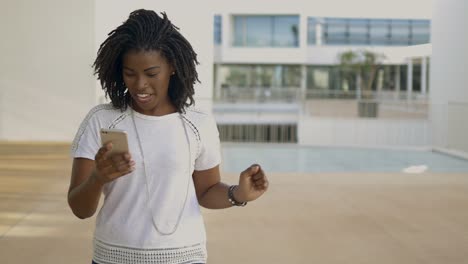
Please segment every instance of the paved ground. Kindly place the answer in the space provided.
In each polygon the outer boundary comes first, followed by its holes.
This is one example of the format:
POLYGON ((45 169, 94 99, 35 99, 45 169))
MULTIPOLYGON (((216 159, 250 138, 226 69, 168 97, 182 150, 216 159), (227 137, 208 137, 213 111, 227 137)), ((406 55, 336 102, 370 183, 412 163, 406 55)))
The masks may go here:
MULTIPOLYGON (((245 207, 225 210, 203 210, 208 233, 209 263, 237 264, 264 263, 416 263, 468 263, 468 174, 406 174, 392 173, 370 174, 270 174, 271 186, 269 193, 260 200, 245 207)), ((91 263, 91 239, 95 219, 80 220, 73 216, 66 202, 70 165, 67 145, 33 144, 0 144, 0 264, 33 263, 37 264, 64 263, 70 264, 91 263)), ((234 183, 234 175, 223 175, 225 181, 234 183)))

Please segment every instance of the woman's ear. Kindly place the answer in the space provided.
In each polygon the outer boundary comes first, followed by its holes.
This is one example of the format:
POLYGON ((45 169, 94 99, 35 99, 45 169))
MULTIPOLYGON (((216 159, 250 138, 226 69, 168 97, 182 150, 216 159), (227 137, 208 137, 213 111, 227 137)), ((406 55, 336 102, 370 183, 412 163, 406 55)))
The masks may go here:
POLYGON ((175 75, 175 68, 172 64, 170 67, 170 71, 171 75, 175 75))

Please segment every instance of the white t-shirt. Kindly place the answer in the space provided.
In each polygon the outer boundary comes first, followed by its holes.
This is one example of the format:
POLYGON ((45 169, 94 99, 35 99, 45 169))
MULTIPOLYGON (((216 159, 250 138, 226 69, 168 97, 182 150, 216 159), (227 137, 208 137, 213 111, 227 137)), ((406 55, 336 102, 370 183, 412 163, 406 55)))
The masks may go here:
POLYGON ((151 263, 185 263, 206 262, 206 237, 204 225, 192 178, 193 171, 210 169, 220 164, 221 158, 220 151, 219 136, 215 121, 210 115, 189 109, 182 115, 176 113, 163 116, 147 116, 134 111, 129 107, 123 112, 108 104, 95 106, 85 118, 77 133, 72 146, 72 157, 93 159, 101 145, 100 128, 114 128, 127 131, 130 153, 136 164, 134 171, 105 185, 103 191, 105 198, 104 203, 97 217, 94 244, 94 260, 99 263, 133 263, 147 260, 151 263), (144 158, 143 162, 132 118, 132 113, 141 143, 144 158), (172 234, 164 235, 175 229, 178 222, 177 230, 172 234), (181 221, 178 223, 179 216, 182 211, 181 221), (143 168, 145 163, 146 175, 143 168))

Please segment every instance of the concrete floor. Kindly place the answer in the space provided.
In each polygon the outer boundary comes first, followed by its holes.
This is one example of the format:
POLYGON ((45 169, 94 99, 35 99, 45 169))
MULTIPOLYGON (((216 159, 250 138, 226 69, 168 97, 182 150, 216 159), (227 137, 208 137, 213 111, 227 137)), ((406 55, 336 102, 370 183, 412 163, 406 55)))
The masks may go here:
MULTIPOLYGON (((243 208, 235 208, 224 210, 204 210, 208 236, 209 264, 253 263, 417 263, 468 263, 468 174, 404 174, 396 173, 362 174, 345 173, 341 174, 324 173, 306 174, 270 174, 271 188, 265 196, 243 208)), ((95 219, 80 220, 73 215, 68 207, 66 199, 71 163, 68 157, 69 145, 33 144, 0 144, 0 264, 31 263, 41 264, 50 263, 91 263, 91 240, 95 219)), ((234 183, 236 175, 223 175, 224 181, 234 183)))

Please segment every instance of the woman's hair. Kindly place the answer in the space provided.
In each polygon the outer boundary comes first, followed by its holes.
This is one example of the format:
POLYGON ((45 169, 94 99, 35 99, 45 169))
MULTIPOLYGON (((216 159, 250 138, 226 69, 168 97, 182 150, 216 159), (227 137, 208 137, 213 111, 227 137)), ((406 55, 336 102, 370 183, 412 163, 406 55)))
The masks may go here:
POLYGON ((158 16, 154 11, 141 9, 132 12, 129 17, 124 23, 108 34, 108 38, 102 43, 97 53, 97 57, 93 65, 95 73, 100 81, 102 88, 110 99, 114 107, 122 110, 126 109, 131 100, 130 94, 126 91, 127 89, 123 80, 122 67, 122 59, 124 54, 130 50, 145 51, 159 51, 161 55, 167 59, 168 63, 174 67, 176 74, 171 75, 168 93, 171 101, 177 109, 178 112, 184 112, 185 108, 193 104, 194 86, 195 82, 199 82, 196 66, 199 62, 197 60, 197 55, 194 51, 190 43, 182 36, 177 27, 172 24, 165 13, 161 13, 162 17, 158 16))

